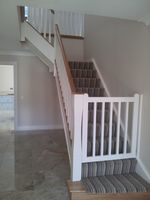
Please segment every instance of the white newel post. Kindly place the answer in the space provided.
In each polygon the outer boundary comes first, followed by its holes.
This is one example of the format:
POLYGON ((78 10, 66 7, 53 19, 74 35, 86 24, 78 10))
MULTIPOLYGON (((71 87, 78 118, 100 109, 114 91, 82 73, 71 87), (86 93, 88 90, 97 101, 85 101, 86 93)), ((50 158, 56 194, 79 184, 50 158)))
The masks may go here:
POLYGON ((135 156, 136 158, 137 154, 137 147, 138 143, 137 145, 138 139, 137 141, 138 137, 138 127, 139 111, 139 95, 137 94, 134 95, 135 100, 133 110, 133 115, 132 130, 132 144, 131 149, 133 156, 135 156))
POLYGON ((84 95, 80 95, 76 94, 74 96, 74 131, 72 141, 72 168, 71 166, 72 174, 72 181, 80 181, 81 179, 81 170, 82 162, 81 157, 82 159, 81 148, 81 137, 82 121, 83 103, 83 99, 84 95))

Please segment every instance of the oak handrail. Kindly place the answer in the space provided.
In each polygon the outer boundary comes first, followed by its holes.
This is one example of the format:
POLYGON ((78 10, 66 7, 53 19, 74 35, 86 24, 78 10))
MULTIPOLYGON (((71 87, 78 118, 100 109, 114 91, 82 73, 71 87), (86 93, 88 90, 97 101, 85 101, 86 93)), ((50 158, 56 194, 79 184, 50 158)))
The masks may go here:
POLYGON ((74 95, 76 93, 76 89, 73 81, 70 69, 69 64, 67 60, 67 57, 65 52, 63 43, 61 37, 58 25, 56 23, 55 28, 56 32, 56 36, 58 40, 60 47, 63 58, 63 59, 65 66, 68 78, 69 83, 70 85, 71 91, 74 95))

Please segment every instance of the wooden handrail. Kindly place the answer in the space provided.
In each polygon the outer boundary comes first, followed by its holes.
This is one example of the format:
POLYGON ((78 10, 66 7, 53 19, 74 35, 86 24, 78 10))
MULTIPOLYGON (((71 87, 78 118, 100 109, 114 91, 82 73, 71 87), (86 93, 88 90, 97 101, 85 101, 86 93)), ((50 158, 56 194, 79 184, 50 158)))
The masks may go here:
POLYGON ((71 73, 69 65, 66 54, 65 52, 63 43, 61 37, 58 25, 56 23, 55 28, 56 32, 56 36, 58 40, 60 47, 63 58, 63 59, 65 66, 68 78, 68 79, 72 93, 74 94, 76 93, 76 89, 74 83, 71 73))

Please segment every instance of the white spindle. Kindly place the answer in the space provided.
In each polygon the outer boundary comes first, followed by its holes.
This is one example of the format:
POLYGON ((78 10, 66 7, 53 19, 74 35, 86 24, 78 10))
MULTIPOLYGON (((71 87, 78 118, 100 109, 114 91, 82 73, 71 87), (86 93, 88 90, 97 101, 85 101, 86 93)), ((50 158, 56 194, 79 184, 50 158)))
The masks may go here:
POLYGON ((34 25, 33 20, 33 7, 30 7, 31 12, 30 15, 30 21, 31 25, 34 25))
POLYGON ((39 32, 40 20, 40 8, 36 8, 36 27, 39 32))
POLYGON ((92 155, 95 156, 96 148, 95 149, 96 145, 96 121, 97 107, 97 103, 94 103, 94 107, 93 118, 93 148, 92 155))
POLYGON ((46 38, 47 30, 47 9, 44 9, 44 38, 46 38))
POLYGON ((40 15, 39 24, 39 32, 42 33, 43 19, 43 8, 40 8, 40 12, 39 17, 40 15))
POLYGON ((52 26, 52 15, 51 11, 47 10, 49 11, 48 14, 48 21, 49 25, 48 23, 49 27, 49 35, 48 40, 51 44, 51 40, 52 26))
POLYGON ((112 120, 113 116, 112 118, 113 114, 113 102, 111 102, 110 105, 110 109, 109 122, 109 143, 108 154, 111 155, 112 143, 112 120))
POLYGON ((31 7, 29 5, 28 10, 28 19, 27 19, 30 24, 31 22, 31 7))
POLYGON ((120 136, 120 128, 121 114, 121 102, 118 102, 118 112, 117 125, 117 133, 116 146, 116 154, 119 154, 119 148, 120 144, 119 146, 120 136))
POLYGON ((35 11, 34 15, 35 23, 35 27, 38 31, 39 27, 39 8, 35 8, 34 13, 35 11))
POLYGON ((128 122, 129 108, 129 102, 127 102, 126 105, 125 118, 125 128, 124 141, 124 146, 123 153, 126 154, 127 152, 127 142, 128 128, 128 122))
POLYGON ((104 131, 105 117, 105 104, 103 101, 102 106, 102 113, 101 126, 101 156, 103 156, 104 152, 104 131))
POLYGON ((32 7, 32 24, 34 28, 35 26, 35 9, 36 8, 32 7))
POLYGON ((137 146, 137 140, 138 134, 137 136, 138 128, 138 122, 139 112, 138 114, 139 108, 139 96, 140 95, 136 94, 134 96, 135 99, 133 109, 133 114, 132 129, 132 147, 131 145, 132 153, 135 157, 136 156, 137 146))

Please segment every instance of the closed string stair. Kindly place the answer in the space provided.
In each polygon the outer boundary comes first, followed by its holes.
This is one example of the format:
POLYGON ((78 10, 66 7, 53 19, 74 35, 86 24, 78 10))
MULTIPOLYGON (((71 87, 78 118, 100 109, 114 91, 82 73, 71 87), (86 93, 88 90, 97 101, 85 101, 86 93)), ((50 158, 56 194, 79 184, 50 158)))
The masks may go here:
MULTIPOLYGON (((150 192, 150 184, 148 183, 136 173, 136 166, 137 162, 136 159, 120 159, 117 160, 83 163, 82 166, 82 182, 87 192, 98 193, 102 194, 111 193, 116 193, 139 192, 150 192)), ((69 62, 71 72, 74 82, 76 88, 76 92, 83 93, 87 93, 91 97, 103 97, 107 95, 103 87, 92 62, 69 62)), ((88 134, 87 155, 92 157, 93 143, 93 119, 94 107, 92 103, 88 107, 88 134)), ((96 155, 101 155, 101 144, 100 140, 101 136, 101 128, 102 104, 97 104, 96 125, 96 143, 95 147, 96 155)), ((110 105, 106 103, 105 108, 104 140, 103 149, 104 155, 108 155, 109 145, 109 125, 110 120, 109 115, 110 109, 110 105)), ((117 129, 117 123, 115 113, 113 109, 112 132, 112 137, 111 154, 116 154, 117 129)), ((119 153, 123 153, 124 143, 124 138, 120 133, 119 146, 119 153)), ((130 146, 127 141, 127 152, 130 152, 130 146)))

